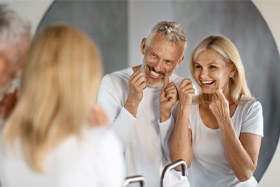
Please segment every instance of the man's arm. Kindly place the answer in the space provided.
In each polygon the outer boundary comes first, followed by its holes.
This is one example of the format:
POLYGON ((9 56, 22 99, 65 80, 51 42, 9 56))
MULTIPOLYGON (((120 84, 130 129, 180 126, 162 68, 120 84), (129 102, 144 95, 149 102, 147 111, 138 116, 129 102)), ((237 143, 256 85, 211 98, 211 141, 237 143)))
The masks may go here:
POLYGON ((160 98, 160 115, 159 124, 161 143, 163 151, 163 152, 168 161, 170 160, 169 149, 169 139, 173 128, 174 122, 175 124, 174 119, 172 112, 174 112, 173 106, 177 103, 178 99, 178 93, 177 89, 176 84, 172 82, 170 84, 168 78, 165 78, 163 87, 161 91, 160 98))
POLYGON ((112 80, 110 75, 105 75, 102 79, 99 90, 97 101, 104 109, 108 116, 109 120, 110 127, 114 130, 121 142, 124 149, 128 144, 130 139, 131 131, 133 130, 136 119, 133 115, 124 108, 122 99, 119 93, 121 92, 125 92, 125 88, 121 88, 121 86, 117 87, 112 80))

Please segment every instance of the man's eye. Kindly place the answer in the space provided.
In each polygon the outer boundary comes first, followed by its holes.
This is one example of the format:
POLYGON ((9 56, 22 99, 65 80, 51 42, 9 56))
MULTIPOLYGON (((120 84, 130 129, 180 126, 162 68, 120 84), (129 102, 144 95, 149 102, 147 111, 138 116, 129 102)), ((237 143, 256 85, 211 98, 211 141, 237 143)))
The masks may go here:
POLYGON ((149 55, 153 58, 154 58, 158 57, 154 54, 149 55))
POLYGON ((167 62, 165 63, 170 65, 173 64, 173 62, 168 60, 164 62, 167 62))
POLYGON ((201 66, 199 65, 195 65, 194 68, 197 69, 201 68, 201 66))

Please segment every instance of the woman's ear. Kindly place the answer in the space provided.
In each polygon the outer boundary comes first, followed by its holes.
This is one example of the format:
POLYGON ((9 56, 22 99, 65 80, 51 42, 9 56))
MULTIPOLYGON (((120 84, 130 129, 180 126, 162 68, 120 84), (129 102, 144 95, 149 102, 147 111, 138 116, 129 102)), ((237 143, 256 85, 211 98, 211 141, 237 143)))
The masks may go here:
POLYGON ((144 53, 146 46, 146 40, 148 39, 144 38, 143 38, 141 42, 140 49, 142 54, 144 55, 144 53))
POLYGON ((231 64, 230 68, 230 72, 229 77, 231 78, 235 76, 233 75, 235 75, 237 71, 235 65, 233 64, 231 64))

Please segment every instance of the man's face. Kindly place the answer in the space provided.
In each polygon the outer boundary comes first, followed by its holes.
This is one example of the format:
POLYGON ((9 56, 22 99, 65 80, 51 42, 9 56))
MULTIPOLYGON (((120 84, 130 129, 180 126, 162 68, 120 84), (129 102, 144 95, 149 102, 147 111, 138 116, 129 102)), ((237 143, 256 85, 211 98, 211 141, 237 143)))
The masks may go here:
POLYGON ((1 88, 6 86, 9 82, 11 77, 10 74, 11 74, 8 63, 7 64, 7 60, 6 56, 0 53, 0 86, 1 88))
POLYGON ((0 95, 3 95, 8 90, 11 85, 13 80, 19 77, 22 70, 22 68, 24 64, 27 52, 29 45, 29 40, 23 40, 21 44, 22 48, 20 49, 19 50, 17 44, 15 44, 7 46, 1 46, 0 55, 0 95))
POLYGON ((142 53, 144 56, 143 61, 143 65, 146 78, 146 83, 148 87, 160 87, 164 84, 164 79, 170 77, 170 76, 179 64, 183 61, 184 45, 183 43, 178 44, 165 41, 161 38, 161 34, 156 34, 150 41, 144 40, 142 41, 141 48, 142 53))

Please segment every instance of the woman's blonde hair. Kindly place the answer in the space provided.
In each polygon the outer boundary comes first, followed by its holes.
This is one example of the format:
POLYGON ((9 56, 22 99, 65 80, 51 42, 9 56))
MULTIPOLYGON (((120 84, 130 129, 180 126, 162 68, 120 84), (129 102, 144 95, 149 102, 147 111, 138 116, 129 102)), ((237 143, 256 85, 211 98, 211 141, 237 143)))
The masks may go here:
POLYGON ((24 68, 19 101, 13 113, 4 126, 3 133, 4 142, 6 147, 16 141, 20 144, 26 160, 35 171, 43 172, 43 162, 48 152, 56 145, 64 139, 72 135, 81 137, 82 129, 87 126, 90 109, 95 101, 98 88, 102 72, 100 56, 97 48, 90 38, 78 30, 70 26, 64 25, 54 25, 48 27, 38 34, 32 42, 27 64, 24 68))
MULTIPOLYGON (((193 77, 194 77, 194 64, 198 57, 200 53, 206 50, 212 50, 219 54, 226 62, 231 63, 235 66, 236 71, 233 77, 230 78, 230 94, 231 98, 235 104, 240 104, 249 100, 253 98, 247 85, 245 76, 245 72, 240 55, 236 47, 233 42, 228 39, 227 37, 219 35, 211 35, 200 42, 197 46, 193 51, 191 57, 190 69, 193 77)), ((207 96, 201 93, 197 98, 199 102, 203 102, 207 100, 207 96)))

